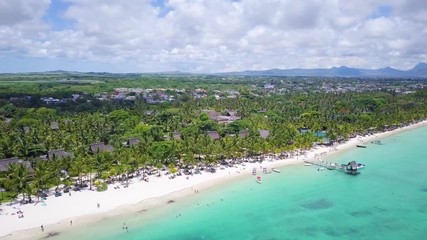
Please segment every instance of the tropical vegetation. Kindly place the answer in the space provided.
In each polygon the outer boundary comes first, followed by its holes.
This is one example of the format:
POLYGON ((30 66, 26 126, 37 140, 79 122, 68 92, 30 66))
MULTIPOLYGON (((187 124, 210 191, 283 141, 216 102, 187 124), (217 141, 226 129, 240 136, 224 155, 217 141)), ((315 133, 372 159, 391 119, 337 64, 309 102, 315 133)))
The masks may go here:
MULTIPOLYGON (((92 188, 103 192, 107 187, 106 183, 119 181, 125 183, 130 179, 150 168, 167 169, 174 174, 183 168, 200 165, 215 165, 229 159, 312 148, 313 144, 324 141, 323 137, 316 136, 317 132, 324 131, 329 141, 343 141, 355 135, 379 131, 425 119, 427 115, 427 90, 421 90, 408 94, 397 94, 393 91, 382 90, 378 91, 337 93, 311 92, 289 92, 285 94, 252 93, 250 89, 251 80, 242 80, 234 85, 241 93, 238 97, 217 99, 209 96, 205 98, 197 99, 188 94, 177 101, 154 105, 148 104, 140 99, 133 102, 100 101, 93 99, 56 105, 44 105, 37 103, 15 104, 7 101, 9 95, 0 101, 0 159, 15 157, 22 159, 24 164, 11 164, 6 171, 0 173, 1 199, 6 200, 19 197, 24 201, 31 201, 35 198, 41 199, 49 189, 75 189, 92 188), (236 110, 241 119, 228 124, 221 124, 211 119, 204 110, 213 110, 224 113, 228 110, 236 110), (113 146, 114 151, 90 151, 90 144, 101 142, 113 146), (39 158, 51 150, 62 149, 72 154, 63 157, 39 158), (207 131, 217 131, 221 137, 215 140, 208 136, 207 131), (131 138, 139 138, 139 143, 129 146, 125 143, 131 138), (268 130, 270 134, 267 138, 260 136, 259 130, 268 130), (238 135, 242 130, 247 130, 250 135, 243 137, 238 135), (179 138, 173 137, 176 132, 181 133, 179 138), (76 108, 76 105, 87 105, 86 107, 76 108), (309 129, 303 134, 300 129, 309 129), (58 128, 52 128, 52 124, 57 124, 58 128)), ((190 84, 180 82, 176 85, 195 87, 190 84)), ((28 92, 38 94, 43 93, 31 88, 28 92)), ((25 94, 23 89, 18 89, 19 94, 25 94)), ((208 83, 220 86, 221 82, 208 83)))

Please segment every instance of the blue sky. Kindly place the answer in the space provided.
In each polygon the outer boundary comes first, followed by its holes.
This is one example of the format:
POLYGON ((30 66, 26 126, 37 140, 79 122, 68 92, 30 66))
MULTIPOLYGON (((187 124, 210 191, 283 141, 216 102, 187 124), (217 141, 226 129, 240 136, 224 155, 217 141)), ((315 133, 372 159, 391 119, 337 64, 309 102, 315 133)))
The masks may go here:
POLYGON ((53 0, 50 5, 43 17, 43 21, 47 23, 51 26, 53 30, 61 30, 74 27, 73 26, 73 21, 64 18, 63 15, 68 8, 71 4, 69 2, 65 2, 60 0, 53 0))
POLYGON ((192 72, 215 72, 280 68, 317 68, 339 66, 343 65, 362 68, 377 68, 390 66, 400 69, 408 69, 420 62, 425 62, 427 57, 427 0, 371 0, 362 2, 357 0, 307 0, 303 1, 285 0, 199 0, 129 0, 123 1, 101 0, 1 0, 0 5, 0 72, 19 72, 61 70, 82 71, 139 72, 181 71, 192 72))

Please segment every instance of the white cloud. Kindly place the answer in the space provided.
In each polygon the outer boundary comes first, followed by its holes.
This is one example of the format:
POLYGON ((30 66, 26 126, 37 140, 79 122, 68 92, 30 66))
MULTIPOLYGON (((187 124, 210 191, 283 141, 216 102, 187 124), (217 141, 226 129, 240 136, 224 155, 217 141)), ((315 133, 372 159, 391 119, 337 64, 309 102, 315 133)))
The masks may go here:
POLYGON ((30 21, 35 20, 43 16, 44 13, 47 9, 50 3, 50 0, 0 0, 0 25, 12 25, 30 21))
POLYGON ((70 5, 63 16, 74 23, 70 28, 59 30, 54 30, 41 20, 49 5, 50 0, 0 0, 0 50, 23 55, 41 57, 78 59, 99 62, 131 63, 140 67, 137 71, 159 71, 172 70, 195 71, 225 71, 249 69, 304 67, 327 67, 339 65, 346 65, 356 67, 383 67, 387 65, 406 68, 420 61, 425 61, 427 29, 427 4, 423 1, 414 1, 410 4, 404 0, 367 0, 362 3, 356 0, 308 0, 304 1, 282 0, 242 0, 238 1, 224 0, 170 0, 165 3, 168 11, 152 5, 151 0, 129 0, 125 1, 105 0, 66 0, 70 5), (382 15, 380 8, 388 6, 391 11, 382 15), (7 10, 8 14, 1 14, 7 10))
POLYGON ((367 37, 380 38, 386 38, 390 36, 394 35, 394 28, 397 24, 393 22, 393 20, 388 18, 382 17, 379 18, 367 20, 364 25, 364 29, 367 34, 367 37))

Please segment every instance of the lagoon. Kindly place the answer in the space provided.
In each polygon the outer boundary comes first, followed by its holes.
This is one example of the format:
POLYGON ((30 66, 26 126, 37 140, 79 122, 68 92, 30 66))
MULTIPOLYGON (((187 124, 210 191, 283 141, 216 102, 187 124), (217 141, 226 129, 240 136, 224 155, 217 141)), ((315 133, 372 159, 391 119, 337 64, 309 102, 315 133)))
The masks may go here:
POLYGON ((331 156, 324 160, 345 163, 354 160, 365 164, 366 168, 362 169, 362 175, 352 176, 336 171, 317 171, 315 166, 307 167, 299 165, 280 168, 281 172, 264 175, 262 184, 257 184, 253 176, 248 175, 223 184, 217 185, 208 189, 154 209, 103 219, 89 226, 74 228, 72 232, 66 231, 51 239, 151 239, 186 239, 246 239, 250 240, 273 239, 424 239, 427 235, 427 147, 427 127, 420 127, 381 139, 384 145, 368 144, 366 149, 354 148, 331 156))

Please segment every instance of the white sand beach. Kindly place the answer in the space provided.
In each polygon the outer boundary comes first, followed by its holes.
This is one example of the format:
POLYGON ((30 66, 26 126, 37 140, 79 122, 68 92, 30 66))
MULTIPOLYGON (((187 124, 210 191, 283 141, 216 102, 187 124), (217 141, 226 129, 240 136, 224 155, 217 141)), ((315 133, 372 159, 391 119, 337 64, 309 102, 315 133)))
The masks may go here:
POLYGON ((220 169, 213 173, 204 172, 190 176, 183 175, 170 180, 166 174, 159 177, 151 175, 148 182, 135 178, 130 181, 127 189, 120 185, 120 189, 114 189, 120 184, 110 185, 108 191, 100 192, 85 190, 78 192, 72 191, 71 195, 65 194, 59 197, 50 196, 42 202, 22 205, 18 203, 4 204, 0 205, 0 239, 35 239, 47 236, 50 233, 63 231, 65 228, 76 227, 110 216, 132 211, 134 207, 145 203, 144 208, 150 208, 150 204, 162 205, 175 198, 178 192, 182 195, 194 194, 194 191, 205 190, 210 186, 242 176, 253 177, 251 173, 253 168, 267 167, 270 171, 272 167, 283 167, 293 164, 303 164, 303 159, 313 159, 317 156, 325 157, 354 147, 358 144, 368 143, 399 132, 427 125, 427 120, 408 126, 391 131, 365 136, 358 136, 342 144, 331 146, 319 146, 305 152, 301 155, 279 160, 267 157, 263 163, 246 163, 242 165, 220 169), (23 218, 18 217, 17 211, 22 212, 23 218), (44 228, 44 232, 41 231, 41 224, 44 228))

